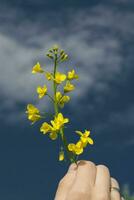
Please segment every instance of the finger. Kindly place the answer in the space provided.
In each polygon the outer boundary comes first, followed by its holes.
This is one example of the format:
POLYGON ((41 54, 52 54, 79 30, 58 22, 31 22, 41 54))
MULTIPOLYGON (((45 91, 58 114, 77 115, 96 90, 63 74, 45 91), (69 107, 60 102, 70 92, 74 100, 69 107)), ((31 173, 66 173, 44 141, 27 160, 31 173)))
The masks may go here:
POLYGON ((111 200, 120 200, 121 197, 120 197, 120 194, 119 191, 116 190, 116 189, 114 189, 115 188, 119 189, 119 185, 116 179, 113 178, 111 178, 111 200), (113 189, 112 188, 113 188, 113 189))
POLYGON ((96 168, 95 164, 89 161, 79 161, 78 163, 78 167, 76 177, 73 188, 75 192, 76 191, 78 190, 85 193, 86 191, 89 192, 93 188, 95 180, 96 172, 96 168))
POLYGON ((97 168, 96 178, 95 183, 95 188, 96 194, 99 194, 103 200, 103 196, 104 198, 105 199, 110 199, 110 188, 109 190, 110 186, 110 174, 109 170, 106 166, 102 165, 98 165, 97 168))
POLYGON ((69 191, 73 184, 74 180, 76 176, 77 169, 77 165, 75 164, 71 164, 69 168, 67 173, 66 174, 61 180, 59 183, 58 188, 56 194, 55 200, 65 200, 67 196, 68 191, 69 191))

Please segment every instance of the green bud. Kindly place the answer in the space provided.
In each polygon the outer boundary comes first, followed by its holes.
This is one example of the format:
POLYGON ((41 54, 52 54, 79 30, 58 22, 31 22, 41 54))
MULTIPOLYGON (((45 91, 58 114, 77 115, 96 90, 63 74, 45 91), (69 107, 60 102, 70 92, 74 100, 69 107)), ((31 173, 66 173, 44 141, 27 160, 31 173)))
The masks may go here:
POLYGON ((65 55, 65 53, 63 52, 60 58, 61 60, 64 59, 65 55))
POLYGON ((63 54, 63 56, 61 56, 61 60, 62 62, 68 59, 68 55, 67 54, 63 54))
POLYGON ((65 53, 64 50, 61 50, 60 52, 60 56, 61 56, 65 53))
POLYGON ((68 58, 68 55, 66 53, 64 59, 65 60, 69 59, 68 58))
POLYGON ((59 48, 58 45, 54 45, 53 48, 54 51, 57 52, 59 48))
POLYGON ((49 49, 49 52, 52 53, 53 53, 53 49, 49 49))
POLYGON ((53 59, 53 56, 52 55, 48 53, 47 56, 48 57, 51 59, 53 59))

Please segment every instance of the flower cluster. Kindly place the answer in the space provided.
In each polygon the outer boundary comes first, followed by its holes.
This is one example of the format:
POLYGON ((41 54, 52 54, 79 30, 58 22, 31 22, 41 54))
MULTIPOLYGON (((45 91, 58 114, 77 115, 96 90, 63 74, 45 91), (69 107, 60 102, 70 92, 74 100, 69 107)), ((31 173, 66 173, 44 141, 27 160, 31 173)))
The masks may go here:
POLYGON ((51 120, 51 125, 46 122, 43 123, 40 129, 41 132, 43 132, 43 134, 50 133, 50 135, 49 135, 52 140, 55 140, 57 137, 57 135, 60 130, 64 125, 64 124, 69 122, 69 119, 68 118, 64 118, 62 114, 63 113, 58 113, 57 117, 56 115, 54 119, 55 120, 51 120))
POLYGON ((80 131, 76 131, 77 134, 79 134, 80 138, 76 144, 72 143, 71 142, 68 146, 69 151, 71 151, 77 155, 79 155, 83 153, 83 149, 88 145, 86 144, 91 144, 91 145, 93 144, 93 140, 89 137, 90 133, 90 131, 85 130, 85 132, 83 133, 80 131))
MULTIPOLYGON (((49 139, 55 140, 59 137, 61 145, 59 153, 59 160, 61 161, 65 159, 65 155, 67 156, 71 163, 72 162, 76 162, 77 160, 78 155, 82 154, 84 150, 88 144, 92 145, 93 141, 90 137, 90 131, 86 130, 83 134, 81 131, 76 131, 77 135, 78 133, 79 138, 78 142, 76 144, 72 143, 68 143, 66 137, 64 127, 65 129, 65 124, 69 122, 69 119, 63 116, 61 110, 65 105, 67 103, 70 101, 70 96, 68 95, 71 91, 75 90, 75 86, 73 82, 75 80, 79 79, 79 77, 76 73, 74 69, 71 70, 66 73, 61 73, 58 68, 60 63, 64 62, 68 59, 68 55, 66 54, 64 50, 61 49, 56 45, 50 49, 46 55, 53 63, 53 67, 52 71, 46 71, 48 70, 42 68, 41 64, 38 61, 37 64, 33 66, 32 71, 33 75, 39 73, 43 75, 46 80, 52 82, 53 87, 53 91, 52 96, 46 84, 42 86, 38 86, 36 90, 39 99, 43 99, 46 95, 50 99, 53 105, 54 109, 53 118, 48 122, 45 120, 40 127, 40 132, 46 135, 46 134, 51 138, 49 139), (60 84, 63 87, 59 87, 60 84)), ((42 114, 41 113, 38 108, 31 104, 28 104, 27 107, 27 111, 26 111, 28 118, 32 123, 32 124, 40 120, 44 120, 45 114, 46 113, 42 114)))

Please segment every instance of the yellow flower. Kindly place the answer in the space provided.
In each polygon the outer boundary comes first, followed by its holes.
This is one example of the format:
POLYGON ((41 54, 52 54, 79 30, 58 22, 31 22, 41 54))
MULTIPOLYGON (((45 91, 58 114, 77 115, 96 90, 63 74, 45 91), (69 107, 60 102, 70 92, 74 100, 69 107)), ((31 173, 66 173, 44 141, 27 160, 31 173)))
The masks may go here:
POLYGON ((62 149, 59 153, 59 161, 63 161, 64 159, 64 151, 62 149))
POLYGON ((40 100, 43 96, 47 94, 47 88, 45 84, 43 87, 38 86, 37 88, 37 92, 39 95, 40 100))
POLYGON ((41 67, 39 62, 37 62, 37 63, 34 67, 33 65, 32 72, 33 74, 38 73, 43 73, 44 71, 41 67))
POLYGON ((62 96, 61 92, 56 92, 56 101, 59 102, 62 97, 62 96))
POLYGON ((52 76, 53 77, 51 73, 50 72, 46 72, 45 75, 47 80, 52 80, 52 76))
POLYGON ((55 140, 57 138, 57 134, 53 127, 49 124, 46 122, 44 122, 40 128, 40 131, 44 133, 42 134, 50 133, 49 136, 52 140, 55 140))
POLYGON ((46 122, 44 122, 41 127, 40 129, 41 133, 42 131, 44 135, 45 134, 49 132, 51 132, 52 128, 51 125, 50 125, 46 122))
POLYGON ((40 112, 34 105, 30 104, 27 105, 27 109, 26 113, 28 114, 28 118, 31 122, 32 120, 32 123, 34 123, 40 119, 41 117, 40 112))
POLYGON ((69 122, 69 119, 68 118, 64 118, 62 114, 63 113, 58 113, 58 115, 53 119, 55 120, 51 120, 51 123, 53 127, 53 131, 59 131, 60 129, 64 124, 69 122))
POLYGON ((63 82, 64 80, 65 82, 66 76, 66 75, 59 72, 56 72, 55 77, 54 79, 57 84, 59 84, 63 82))
POLYGON ((60 113, 58 113, 58 116, 53 119, 55 120, 51 120, 51 124, 53 125, 51 125, 46 122, 43 123, 40 129, 41 132, 43 132, 43 134, 50 133, 49 136, 52 140, 55 140, 56 139, 58 135, 57 134, 60 129, 65 123, 69 122, 69 119, 68 118, 64 118, 62 114, 60 113))
POLYGON ((67 75, 67 79, 69 80, 78 79, 79 78, 77 74, 76 75, 75 70, 71 70, 73 71, 69 71, 67 75))
POLYGON ((79 140, 76 144, 72 143, 68 144, 68 150, 72 152, 77 155, 79 155, 83 153, 83 143, 79 140))
POLYGON ((71 81, 67 81, 65 86, 64 87, 64 92, 69 92, 75 89, 75 86, 74 85, 69 82, 71 81))
POLYGON ((80 140, 83 144, 84 147, 86 147, 88 143, 92 145, 94 143, 92 139, 90 139, 92 138, 88 136, 90 136, 90 131, 85 130, 85 132, 83 133, 80 131, 76 131, 76 133, 80 135, 80 140))
POLYGON ((59 105, 62 109, 63 108, 65 103, 67 103, 70 99, 70 97, 65 95, 61 96, 63 95, 59 92, 56 92, 56 101, 59 105))

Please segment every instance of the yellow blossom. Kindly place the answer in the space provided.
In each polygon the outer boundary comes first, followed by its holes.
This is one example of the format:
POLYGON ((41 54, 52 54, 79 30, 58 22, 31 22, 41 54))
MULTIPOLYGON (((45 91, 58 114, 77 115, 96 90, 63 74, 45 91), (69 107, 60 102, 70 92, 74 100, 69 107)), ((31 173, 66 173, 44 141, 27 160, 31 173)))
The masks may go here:
POLYGON ((75 86, 74 85, 69 82, 71 81, 67 81, 65 86, 64 87, 64 92, 69 92, 75 89, 75 86))
POLYGON ((56 101, 59 105, 62 109, 63 108, 65 103, 67 103, 70 99, 70 97, 65 95, 61 96, 63 95, 59 92, 56 92, 56 101))
POLYGON ((51 125, 46 122, 44 122, 40 128, 40 131, 44 133, 42 134, 50 133, 49 136, 52 140, 55 140, 57 137, 57 133, 51 125))
POLYGON ((55 120, 51 120, 51 123, 53 127, 53 131, 59 131, 60 129, 64 124, 69 122, 69 119, 68 118, 64 118, 62 114, 63 113, 58 113, 58 115, 53 119, 55 120))
POLYGON ((58 113, 58 116, 53 119, 55 120, 51 120, 51 124, 53 125, 51 125, 46 122, 43 123, 40 129, 41 132, 43 132, 43 134, 50 133, 49 136, 52 140, 55 140, 57 138, 57 134, 60 129, 65 123, 69 122, 69 119, 68 118, 64 118, 62 114, 63 113, 58 113))
POLYGON ((41 117, 40 112, 34 105, 30 104, 27 105, 27 109, 26 113, 28 114, 28 118, 31 122, 32 120, 32 123, 34 123, 40 119, 41 117))
POLYGON ((79 140, 76 144, 72 143, 68 144, 68 150, 72 152, 77 155, 79 155, 83 153, 83 143, 79 140))
POLYGON ((67 79, 69 80, 78 79, 79 78, 77 74, 76 75, 75 70, 71 70, 73 71, 69 71, 67 75, 67 79))
POLYGON ((52 76, 53 77, 51 73, 50 72, 46 72, 45 75, 47 80, 52 80, 52 76))
POLYGON ((37 88, 37 92, 39 95, 40 100, 43 96, 47 94, 47 88, 45 84, 43 87, 38 86, 37 88))
POLYGON ((44 122, 41 127, 40 129, 41 133, 42 131, 44 135, 45 134, 49 132, 51 132, 52 128, 51 125, 50 125, 46 122, 44 122))
POLYGON ((66 75, 59 72, 56 72, 55 75, 54 79, 57 84, 61 84, 64 80, 65 82, 66 76, 66 75))
POLYGON ((90 131, 86 130, 85 131, 83 134, 81 131, 76 131, 76 133, 80 135, 80 140, 83 144, 84 147, 86 147, 88 143, 92 145, 94 143, 92 139, 90 139, 92 138, 88 136, 90 136, 90 131))
POLYGON ((37 63, 34 67, 33 65, 32 72, 33 74, 38 73, 43 73, 44 71, 41 67, 39 62, 37 62, 37 63))

